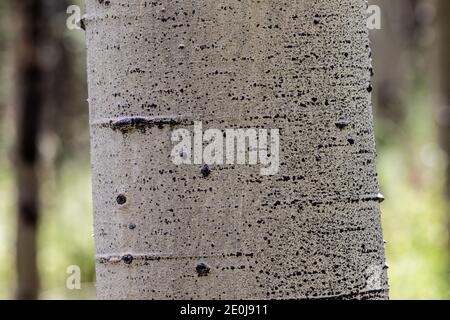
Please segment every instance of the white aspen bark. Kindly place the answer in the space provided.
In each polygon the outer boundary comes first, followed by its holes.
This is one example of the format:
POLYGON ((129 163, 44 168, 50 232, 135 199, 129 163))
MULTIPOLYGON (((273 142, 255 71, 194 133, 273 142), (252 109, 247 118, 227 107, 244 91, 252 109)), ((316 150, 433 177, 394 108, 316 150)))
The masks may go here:
POLYGON ((388 298, 384 250, 380 219, 380 201, 375 162, 376 157, 370 98, 370 50, 365 16, 366 0, 307 0, 297 1, 207 0, 201 1, 87 0, 85 21, 87 41, 96 247, 97 293, 99 299, 288 299, 341 298, 388 298), (260 166, 242 165, 218 165, 205 172, 201 165, 174 165, 171 160, 171 132, 176 129, 193 127, 194 121, 202 121, 204 128, 280 128, 280 172, 273 176, 260 176, 260 166))

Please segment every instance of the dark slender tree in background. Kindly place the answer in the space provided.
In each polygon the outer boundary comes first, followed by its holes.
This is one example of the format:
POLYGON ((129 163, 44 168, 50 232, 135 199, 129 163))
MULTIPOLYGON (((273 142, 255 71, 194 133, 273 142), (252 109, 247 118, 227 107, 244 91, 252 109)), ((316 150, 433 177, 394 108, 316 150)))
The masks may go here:
POLYGON ((371 33, 371 38, 373 50, 373 66, 376 71, 373 79, 374 91, 374 103, 377 114, 383 118, 383 122, 388 125, 394 130, 398 130, 399 126, 403 121, 408 111, 407 106, 407 98, 416 73, 418 56, 421 54, 419 42, 423 30, 419 16, 416 11, 419 0, 402 0, 398 1, 386 0, 369 0, 370 4, 378 5, 381 9, 382 21, 382 26, 380 30, 373 30, 371 33))
POLYGON ((16 299, 36 299, 38 294, 39 281, 36 257, 37 253, 37 229, 39 218, 39 191, 38 172, 39 158, 38 145, 41 126, 41 115, 43 111, 43 82, 44 72, 40 54, 45 34, 46 22, 43 18, 42 4, 40 0, 24 0, 20 1, 13 1, 13 6, 16 17, 17 28, 15 50, 16 83, 15 88, 16 133, 14 159, 16 174, 18 199, 17 240, 17 254, 16 259, 17 267, 17 284, 16 299))
MULTIPOLYGON (((18 286, 17 299, 32 299, 37 298, 37 291, 39 286, 36 257, 37 253, 36 239, 39 217, 39 180, 37 175, 40 159, 38 147, 43 136, 47 134, 56 135, 64 140, 64 133, 73 132, 69 129, 73 121, 81 117, 70 117, 74 105, 79 103, 80 94, 74 82, 74 73, 72 67, 72 54, 69 49, 70 41, 64 36, 67 1, 63 0, 29 0, 15 3, 13 8, 17 15, 18 22, 16 47, 16 83, 15 98, 17 120, 16 125, 15 162, 17 174, 18 200, 17 265, 18 286)), ((53 168, 55 158, 49 158, 50 164, 53 168)), ((57 144, 54 150, 58 150, 57 144)))

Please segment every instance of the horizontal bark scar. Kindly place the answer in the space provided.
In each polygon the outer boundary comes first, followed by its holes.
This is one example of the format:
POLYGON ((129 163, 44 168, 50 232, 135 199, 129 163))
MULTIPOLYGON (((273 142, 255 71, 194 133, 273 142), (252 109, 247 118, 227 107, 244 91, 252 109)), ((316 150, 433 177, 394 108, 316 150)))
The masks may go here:
POLYGON ((145 132, 146 129, 150 127, 157 127, 160 129, 167 125, 175 125, 188 124, 189 121, 183 117, 151 117, 133 116, 126 117, 111 119, 106 119, 92 123, 95 125, 102 127, 106 127, 116 131, 119 131, 123 133, 128 133, 133 131, 138 130, 145 132))

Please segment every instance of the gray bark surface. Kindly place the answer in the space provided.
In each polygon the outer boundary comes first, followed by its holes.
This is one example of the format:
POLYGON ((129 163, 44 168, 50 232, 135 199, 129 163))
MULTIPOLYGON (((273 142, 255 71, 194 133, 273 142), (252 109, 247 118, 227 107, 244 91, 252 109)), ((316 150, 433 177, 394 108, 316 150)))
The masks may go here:
POLYGON ((222 0, 189 1, 87 0, 86 31, 87 41, 97 279, 97 298, 160 299, 228 299, 387 298, 387 284, 380 212, 370 94, 370 50, 365 18, 366 2, 361 0, 250 1, 222 0), (181 127, 189 128, 194 121, 202 121, 204 128, 281 128, 281 170, 276 176, 260 176, 258 166, 214 166, 207 178, 202 175, 200 165, 176 166, 171 162, 171 131, 181 127))

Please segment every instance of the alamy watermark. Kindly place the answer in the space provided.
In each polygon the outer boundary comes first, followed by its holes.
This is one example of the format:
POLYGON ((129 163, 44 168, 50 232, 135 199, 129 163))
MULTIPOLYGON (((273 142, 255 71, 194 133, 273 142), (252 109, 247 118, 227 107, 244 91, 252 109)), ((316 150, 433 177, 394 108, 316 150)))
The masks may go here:
POLYGON ((70 265, 72 266, 68 266, 66 270, 66 274, 68 274, 68 276, 66 280, 66 288, 69 290, 80 290, 81 288, 81 270, 79 266, 75 265, 70 265))
POLYGON ((81 24, 82 12, 80 6, 76 5, 71 5, 67 8, 66 12, 69 16, 66 20, 66 27, 70 30, 81 30, 81 24))
POLYGON ((381 28, 381 8, 377 5, 369 5, 366 11, 366 12, 368 16, 366 24, 367 24, 367 28, 370 30, 380 30, 381 28))
POLYGON ((204 164, 209 165, 261 165, 260 174, 266 176, 278 174, 280 162, 280 134, 279 129, 267 129, 245 128, 218 130, 220 129, 208 129, 204 131, 202 122, 195 121, 192 130, 184 128, 178 129, 172 132, 171 141, 175 144, 172 149, 171 156, 172 162, 176 165, 190 165, 195 164, 200 165, 204 164))

